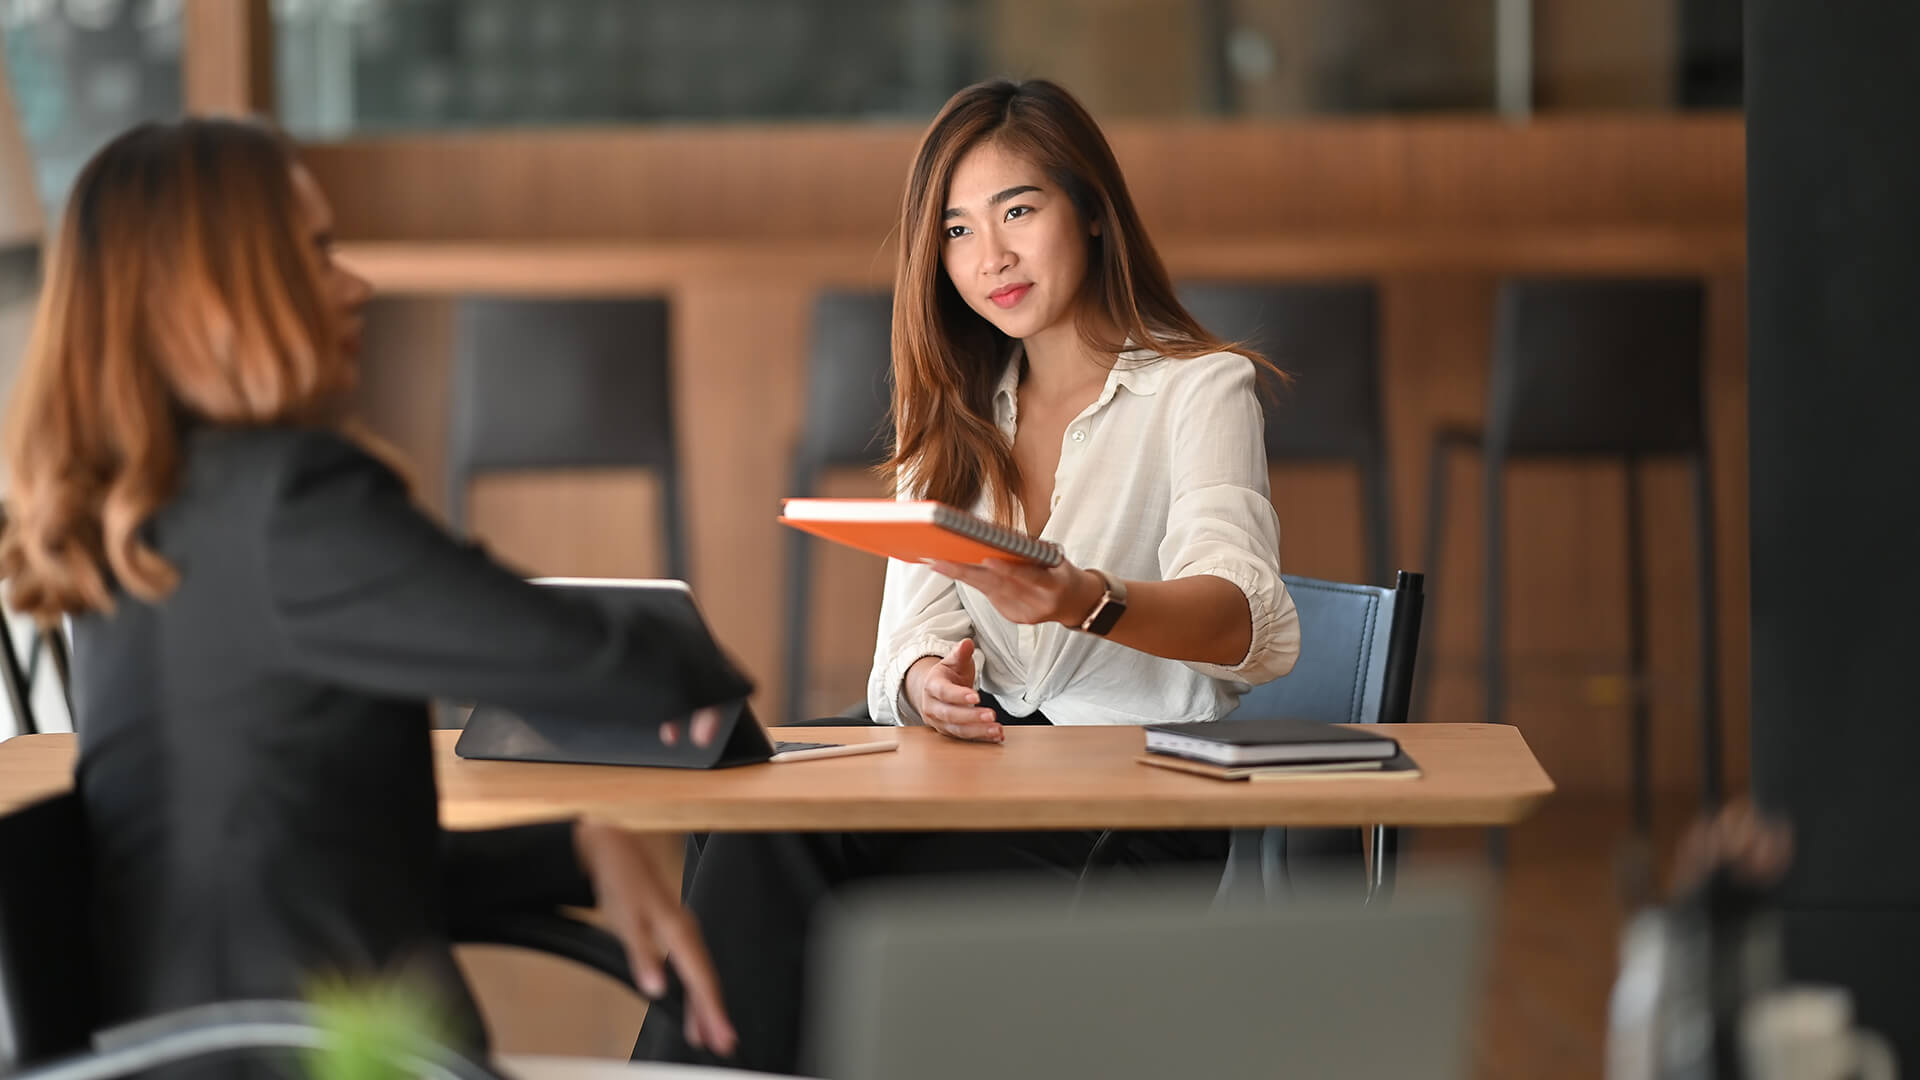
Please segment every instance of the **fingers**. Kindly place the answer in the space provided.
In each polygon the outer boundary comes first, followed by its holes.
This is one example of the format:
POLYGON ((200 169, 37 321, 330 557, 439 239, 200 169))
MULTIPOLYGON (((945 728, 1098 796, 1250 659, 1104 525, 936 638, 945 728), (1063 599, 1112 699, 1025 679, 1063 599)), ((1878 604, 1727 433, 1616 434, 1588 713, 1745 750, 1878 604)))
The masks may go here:
POLYGON ((666 951, 652 936, 641 913, 631 911, 626 917, 620 918, 620 934, 636 985, 648 999, 659 999, 668 992, 663 963, 666 951))
POLYGON ((929 672, 923 686, 922 718, 927 724, 947 735, 967 740, 1001 742, 1005 735, 992 710, 980 707, 981 697, 974 689, 976 646, 971 639, 962 639, 946 657, 929 672))
POLYGON ((704 1045, 724 1056, 733 1053, 737 1037, 726 1011, 717 975, 697 925, 689 913, 677 906, 659 925, 660 933, 685 992, 685 1032, 689 1042, 696 1046, 704 1045))
POLYGON ((995 579, 991 571, 983 567, 940 560, 931 560, 927 565, 936 572, 960 582, 985 590, 988 583, 995 579))
POLYGON ((658 867, 658 854, 649 847, 660 839, 583 821, 579 832, 583 861, 592 878, 599 905, 608 920, 608 927, 622 942, 636 985, 649 999, 659 999, 669 991, 666 964, 670 961, 682 984, 687 1038, 692 1045, 708 1047, 722 1054, 732 1054, 737 1038, 721 999, 718 978, 693 917, 680 905, 676 891, 658 867))
POLYGON ((947 669, 953 682, 970 689, 975 681, 976 669, 974 658, 976 647, 971 638, 962 640, 942 662, 941 666, 947 669))
POLYGON ((705 747, 712 744, 721 726, 721 711, 716 707, 707 707, 695 712, 690 724, 690 734, 694 745, 705 747))
MULTIPOLYGON (((696 711, 692 716, 688 725, 690 738, 694 745, 702 747, 710 746, 716 738, 722 723, 722 716, 718 707, 708 707, 696 711)), ((664 746, 672 747, 678 745, 681 735, 681 725, 673 720, 662 724, 659 729, 659 737, 664 746)))
POLYGON ((929 725, 947 735, 968 740, 999 742, 1004 741, 1004 731, 990 710, 934 702, 930 702, 923 718, 929 725))

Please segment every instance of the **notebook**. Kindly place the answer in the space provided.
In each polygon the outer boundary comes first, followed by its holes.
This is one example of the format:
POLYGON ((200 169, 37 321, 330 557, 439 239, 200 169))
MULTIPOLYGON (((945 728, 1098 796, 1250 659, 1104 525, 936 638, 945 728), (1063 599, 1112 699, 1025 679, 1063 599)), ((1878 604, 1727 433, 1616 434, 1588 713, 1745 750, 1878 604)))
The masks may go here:
POLYGON ((1286 765, 1246 766, 1224 766, 1163 754, 1143 754, 1137 759, 1140 763, 1219 780, 1234 781, 1387 780, 1411 780, 1421 778, 1422 772, 1409 756, 1401 752, 1390 759, 1348 762, 1322 762, 1286 765))
POLYGON ((1172 755, 1227 766, 1243 766, 1390 759, 1400 752, 1397 740, 1358 729, 1287 717, 1233 719, 1211 723, 1150 725, 1146 729, 1146 749, 1151 753, 1172 755))
POLYGON ((1051 568, 1063 559, 1060 546, 993 523, 939 502, 880 499, 839 499, 793 498, 784 500, 779 522, 863 551, 909 562, 922 562, 935 559, 961 563, 980 564, 991 558, 1019 559, 1051 568))

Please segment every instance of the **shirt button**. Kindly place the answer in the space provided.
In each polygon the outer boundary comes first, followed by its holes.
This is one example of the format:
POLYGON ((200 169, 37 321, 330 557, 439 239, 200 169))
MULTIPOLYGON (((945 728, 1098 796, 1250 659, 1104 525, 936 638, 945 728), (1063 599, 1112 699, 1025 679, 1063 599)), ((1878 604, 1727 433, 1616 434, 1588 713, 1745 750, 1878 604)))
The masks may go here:
POLYGON ((1056 494, 1051 498, 1051 506, 1056 507, 1058 506, 1062 497, 1056 494))
POLYGON ((1086 432, 1082 429, 1078 429, 1072 432, 1072 439, 1077 443, 1084 442, 1086 438, 1086 432))

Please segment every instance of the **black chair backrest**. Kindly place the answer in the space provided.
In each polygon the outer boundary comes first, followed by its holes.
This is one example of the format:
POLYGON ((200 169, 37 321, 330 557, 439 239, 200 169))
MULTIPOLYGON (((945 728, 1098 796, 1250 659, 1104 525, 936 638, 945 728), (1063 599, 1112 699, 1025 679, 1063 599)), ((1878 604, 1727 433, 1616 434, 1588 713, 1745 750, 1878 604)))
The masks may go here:
POLYGON ((1491 454, 1689 453, 1702 447, 1704 436, 1702 381, 1705 290, 1700 280, 1679 279, 1529 278, 1504 281, 1499 292, 1486 438, 1491 454))
MULTIPOLYGON (((0 689, 4 689, 10 709, 9 715, 17 734, 30 734, 39 730, 31 706, 31 687, 19 654, 15 649, 11 623, 6 622, 4 610, 0 610, 0 689)), ((6 508, 0 504, 0 534, 7 528, 6 508)))
POLYGON ((447 470, 449 519, 458 527, 466 524, 467 491, 474 474, 497 470, 604 466, 653 468, 660 477, 668 559, 673 577, 685 577, 686 564, 669 351, 669 307, 663 299, 516 299, 480 297, 463 300, 457 307, 450 452, 447 470))
POLYGON ((1423 601, 1423 575, 1400 570, 1394 588, 1347 584, 1283 575, 1300 619, 1301 652, 1291 673, 1249 690, 1229 718, 1282 715, 1328 723, 1399 723, 1406 719, 1417 655, 1423 601))
POLYGON ((8 702, 10 718, 15 729, 13 734, 33 734, 39 730, 31 701, 31 685, 16 649, 11 625, 6 619, 4 613, 0 611, 0 688, 4 689, 8 702))
POLYGON ((0 1075, 87 1048, 98 1012, 90 931, 90 877, 85 818, 80 797, 69 792, 0 817, 0 1075))
POLYGON ((886 460, 891 387, 891 294, 887 292, 852 292, 828 291, 815 300, 805 416, 798 458, 802 472, 811 481, 811 474, 825 468, 872 466, 886 460))
POLYGON ((1372 460, 1384 454, 1377 289, 1370 283, 1186 283, 1179 287, 1179 299, 1206 330, 1230 341, 1243 342, 1295 377, 1292 388, 1263 396, 1267 450, 1270 460, 1372 460))

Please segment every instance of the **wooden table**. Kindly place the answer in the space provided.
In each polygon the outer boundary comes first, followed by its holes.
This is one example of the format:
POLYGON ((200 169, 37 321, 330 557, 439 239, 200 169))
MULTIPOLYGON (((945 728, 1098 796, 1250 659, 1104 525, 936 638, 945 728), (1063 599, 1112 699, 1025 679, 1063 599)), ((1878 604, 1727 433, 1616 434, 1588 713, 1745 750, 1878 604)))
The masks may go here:
MULTIPOLYGON (((782 737, 822 742, 898 738, 897 752, 709 772, 470 761, 452 755, 456 731, 433 732, 443 820, 450 827, 486 827, 592 814, 638 829, 670 831, 1180 828, 1212 828, 1321 825, 1506 826, 1523 820, 1555 789, 1515 727, 1470 724, 1400 726, 1393 733, 1423 770, 1420 780, 1319 779, 1289 782, 1227 783, 1140 765, 1143 733, 1128 727, 1008 728, 1004 746, 956 742, 924 729, 780 729, 782 737)), ((69 787, 76 744, 69 734, 42 734, 0 742, 0 813, 69 787)))

